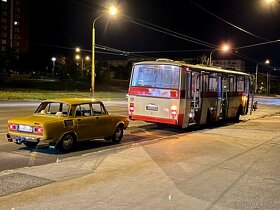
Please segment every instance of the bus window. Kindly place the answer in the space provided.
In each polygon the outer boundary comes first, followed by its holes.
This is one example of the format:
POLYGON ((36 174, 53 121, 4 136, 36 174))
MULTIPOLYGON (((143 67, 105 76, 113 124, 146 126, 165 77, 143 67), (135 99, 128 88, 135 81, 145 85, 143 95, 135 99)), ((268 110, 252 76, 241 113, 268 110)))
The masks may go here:
POLYGON ((230 77, 230 92, 236 92, 236 77, 232 75, 230 77))
POLYGON ((246 77, 246 86, 245 84, 246 88, 246 96, 250 95, 249 94, 249 91, 250 81, 248 77, 246 77))
POLYGON ((199 73, 197 72, 192 72, 192 91, 193 93, 200 90, 200 80, 199 73))
POLYGON ((217 74, 215 73, 211 73, 209 79, 209 92, 217 92, 217 74))
POLYGON ((186 81, 187 79, 186 84, 187 89, 186 87, 187 93, 186 97, 189 98, 191 98, 191 88, 192 84, 191 81, 192 81, 191 77, 191 73, 189 71, 188 73, 186 73, 187 78, 186 81))
POLYGON ((237 92, 244 92, 244 76, 237 76, 237 92))
POLYGON ((208 92, 209 90, 209 83, 208 85, 209 79, 209 75, 204 74, 206 75, 204 75, 203 86, 203 90, 204 92, 208 92))
POLYGON ((137 65, 134 67, 132 80, 131 82, 131 86, 138 86, 147 87, 160 88, 177 89, 179 88, 180 72, 180 67, 176 66, 166 65, 137 65))
POLYGON ((223 76, 222 79, 222 88, 223 92, 229 92, 229 84, 228 77, 227 76, 223 76))

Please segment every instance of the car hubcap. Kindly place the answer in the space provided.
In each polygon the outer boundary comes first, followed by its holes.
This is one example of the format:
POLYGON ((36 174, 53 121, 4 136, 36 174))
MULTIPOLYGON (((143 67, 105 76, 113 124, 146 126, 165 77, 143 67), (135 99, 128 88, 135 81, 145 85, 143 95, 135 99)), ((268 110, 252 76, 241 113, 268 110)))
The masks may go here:
POLYGON ((116 130, 115 137, 116 135, 116 139, 119 139, 122 135, 122 130, 123 129, 119 128, 116 130))
POLYGON ((73 137, 71 135, 67 135, 67 137, 66 135, 63 141, 63 146, 66 150, 67 149, 71 148, 73 141, 73 137))

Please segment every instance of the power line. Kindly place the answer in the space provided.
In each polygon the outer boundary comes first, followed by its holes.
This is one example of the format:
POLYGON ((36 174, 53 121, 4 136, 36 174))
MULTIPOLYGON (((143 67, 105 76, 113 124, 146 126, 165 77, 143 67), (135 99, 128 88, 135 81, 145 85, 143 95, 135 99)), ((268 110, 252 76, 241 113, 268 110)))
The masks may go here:
POLYGON ((123 17, 127 19, 129 21, 133 23, 152 30, 163 33, 167 35, 168 35, 191 42, 196 44, 201 45, 212 48, 217 48, 217 46, 200 40, 190 37, 187 36, 173 31, 159 26, 156 26, 153 24, 148 23, 144 21, 139 21, 140 19, 137 19, 139 22, 137 22, 135 19, 137 18, 128 17, 130 16, 123 15, 123 17), (140 22, 144 22, 145 23, 149 25, 145 25, 141 23, 140 22))
POLYGON ((280 42, 280 39, 272 41, 271 41, 259 43, 250 45, 243 46, 235 48, 236 50, 248 48, 253 47, 259 46, 263 45, 270 44, 278 42, 280 42))
POLYGON ((194 2, 191 0, 188 1, 202 10, 218 19, 233 27, 243 32, 255 37, 266 41, 271 41, 269 40, 254 34, 240 27, 233 24, 228 21, 227 21, 211 12, 204 8, 198 4, 194 2))

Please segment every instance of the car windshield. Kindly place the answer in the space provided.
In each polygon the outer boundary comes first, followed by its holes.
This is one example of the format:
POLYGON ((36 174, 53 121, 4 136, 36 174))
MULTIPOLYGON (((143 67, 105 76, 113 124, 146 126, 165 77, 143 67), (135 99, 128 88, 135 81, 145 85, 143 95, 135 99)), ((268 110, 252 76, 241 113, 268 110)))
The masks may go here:
POLYGON ((70 106, 68 104, 57 102, 42 102, 39 106, 35 112, 35 113, 42 114, 50 115, 61 116, 68 116, 69 114, 70 106))
POLYGON ((180 80, 179 73, 180 68, 179 66, 169 65, 137 65, 134 67, 133 74, 131 84, 131 86, 151 87, 156 88, 178 89, 179 85, 179 78, 180 80))

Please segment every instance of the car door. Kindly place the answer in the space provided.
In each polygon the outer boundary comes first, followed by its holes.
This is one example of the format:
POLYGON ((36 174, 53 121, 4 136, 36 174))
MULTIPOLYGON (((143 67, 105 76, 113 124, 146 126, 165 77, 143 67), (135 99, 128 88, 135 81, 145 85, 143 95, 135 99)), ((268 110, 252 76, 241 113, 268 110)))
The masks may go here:
POLYGON ((86 103, 84 104, 80 104, 76 106, 75 114, 75 118, 77 127, 76 132, 79 140, 88 139, 90 139, 94 137, 94 130, 95 118, 93 115, 90 103, 86 103))
POLYGON ((93 118, 95 118, 93 131, 95 137, 102 137, 111 136, 115 128, 115 122, 114 122, 112 117, 109 115, 104 106, 103 103, 99 102, 94 102, 93 104, 92 102, 93 118))

